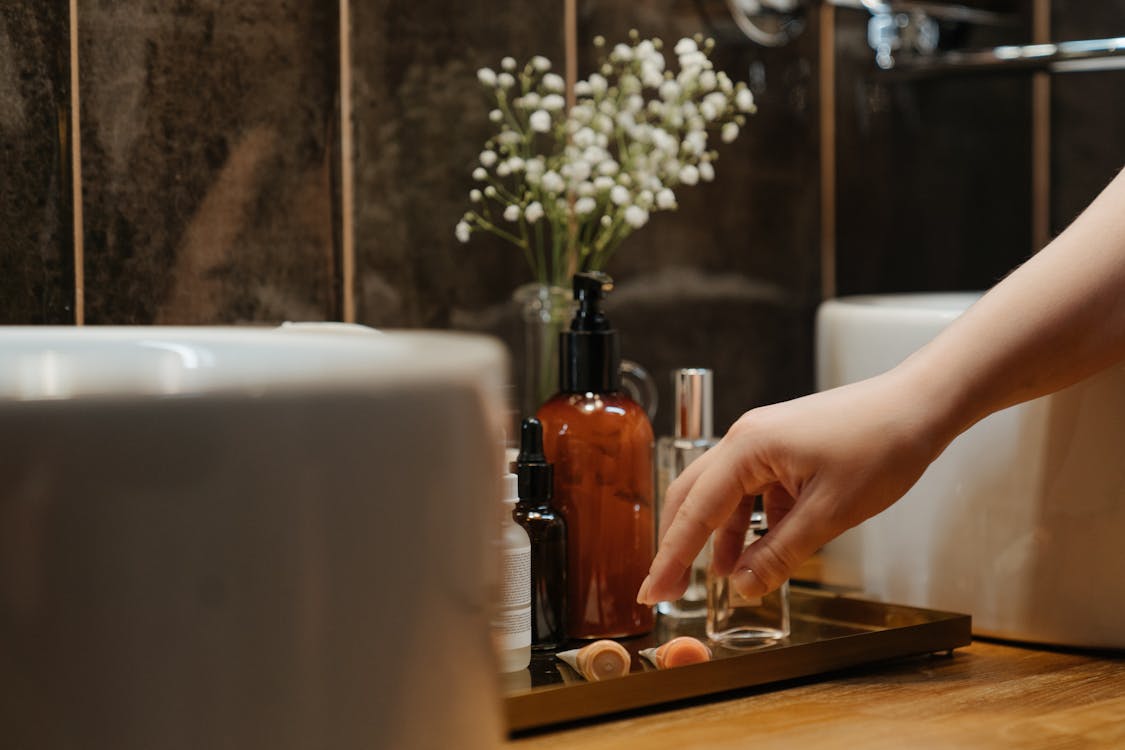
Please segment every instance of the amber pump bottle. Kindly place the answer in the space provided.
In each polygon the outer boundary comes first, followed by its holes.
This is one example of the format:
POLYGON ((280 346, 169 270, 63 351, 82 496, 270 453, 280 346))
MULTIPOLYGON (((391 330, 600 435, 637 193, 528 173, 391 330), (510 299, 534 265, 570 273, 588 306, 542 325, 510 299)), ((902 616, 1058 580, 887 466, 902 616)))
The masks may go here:
POLYGON ((602 273, 584 273, 574 276, 574 295, 579 307, 569 330, 560 333, 560 392, 547 401, 537 413, 544 430, 544 453, 555 466, 555 504, 567 520, 568 637, 583 639, 633 636, 650 632, 654 624, 653 608, 636 604, 636 594, 654 555, 653 430, 644 410, 620 390, 620 339, 600 307, 613 282, 602 273))

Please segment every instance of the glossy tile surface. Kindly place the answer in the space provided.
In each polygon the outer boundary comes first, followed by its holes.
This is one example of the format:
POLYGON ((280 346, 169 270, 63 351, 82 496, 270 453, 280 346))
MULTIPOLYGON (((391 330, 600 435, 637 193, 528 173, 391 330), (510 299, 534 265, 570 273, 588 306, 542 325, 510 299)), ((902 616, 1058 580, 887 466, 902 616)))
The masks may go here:
MULTIPOLYGON (((837 14, 837 90, 838 196, 837 253, 839 294, 982 289, 992 285, 1031 253, 1030 217, 1031 89, 1028 75, 949 75, 919 80, 897 80, 878 71, 866 39, 866 16, 841 9, 837 14)), ((979 29, 962 41, 967 48, 1025 43, 1031 36, 1027 27, 997 30, 979 29)))
POLYGON ((336 101, 338 12, 334 3, 202 0, 198 2, 79 0, 87 319, 90 323, 223 323, 336 317, 332 146, 336 137, 336 101))
POLYGON ((69 17, 66 0, 18 0, 0 4, 0 323, 72 323, 74 291, 69 156, 69 17))

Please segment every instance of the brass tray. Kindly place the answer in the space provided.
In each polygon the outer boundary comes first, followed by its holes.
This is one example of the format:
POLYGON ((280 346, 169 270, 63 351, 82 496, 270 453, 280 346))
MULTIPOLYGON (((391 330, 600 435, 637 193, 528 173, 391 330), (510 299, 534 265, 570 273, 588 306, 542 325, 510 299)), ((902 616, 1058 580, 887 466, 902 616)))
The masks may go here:
POLYGON ((704 639, 702 620, 681 621, 659 618, 656 629, 651 635, 621 641, 633 656, 632 672, 624 678, 602 682, 585 682, 551 654, 535 655, 528 670, 504 676, 506 694, 505 703, 509 731, 515 732, 711 694, 824 673, 844 668, 908 656, 952 650, 971 643, 971 616, 876 602, 796 587, 791 592, 791 636, 780 642, 750 651, 714 647, 712 662, 659 671, 654 669, 637 652, 682 634, 704 639))

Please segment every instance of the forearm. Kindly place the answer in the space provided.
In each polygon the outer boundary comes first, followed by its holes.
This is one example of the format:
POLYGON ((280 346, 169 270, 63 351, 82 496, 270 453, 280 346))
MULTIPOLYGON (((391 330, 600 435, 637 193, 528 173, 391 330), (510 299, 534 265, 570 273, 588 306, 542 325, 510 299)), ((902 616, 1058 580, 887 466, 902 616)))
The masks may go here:
POLYGON ((924 397, 933 399, 947 441, 994 411, 1063 388, 1125 358, 1125 172, 1121 173, 1063 234, 999 284, 941 334, 899 366, 897 375, 920 385, 924 397))

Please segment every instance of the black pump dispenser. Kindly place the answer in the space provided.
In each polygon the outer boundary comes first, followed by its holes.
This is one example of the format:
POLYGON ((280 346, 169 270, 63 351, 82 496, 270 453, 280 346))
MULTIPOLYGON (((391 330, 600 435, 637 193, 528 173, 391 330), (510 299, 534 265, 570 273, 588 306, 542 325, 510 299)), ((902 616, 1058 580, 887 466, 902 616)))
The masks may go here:
POLYGON ((579 306, 569 330, 560 333, 560 390, 564 393, 605 393, 618 391, 620 385, 620 346, 618 332, 611 327, 601 308, 601 304, 613 286, 612 278, 602 272, 585 272, 576 274, 573 279, 574 296, 579 306))
POLYGON ((547 461, 543 451, 543 438, 542 425, 537 418, 526 418, 521 425, 521 439, 520 450, 516 462, 516 471, 518 479, 518 496, 521 501, 527 501, 537 504, 545 504, 551 499, 553 492, 553 466, 547 461))

